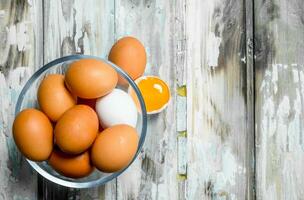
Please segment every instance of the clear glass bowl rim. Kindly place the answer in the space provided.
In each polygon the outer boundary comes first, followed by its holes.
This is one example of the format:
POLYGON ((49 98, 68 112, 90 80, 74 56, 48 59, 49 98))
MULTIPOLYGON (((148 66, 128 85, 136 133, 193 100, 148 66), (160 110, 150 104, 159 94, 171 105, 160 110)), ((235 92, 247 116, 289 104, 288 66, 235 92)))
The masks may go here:
POLYGON ((29 164, 42 176, 50 181, 55 183, 66 187, 77 188, 87 188, 96 187, 104 184, 119 176, 121 174, 132 164, 137 157, 141 150, 143 146, 146 135, 147 129, 147 116, 145 104, 142 96, 140 91, 135 83, 130 76, 115 64, 105 59, 96 56, 86 55, 68 55, 70 56, 65 56, 54 60, 44 65, 34 73, 26 83, 20 93, 16 104, 15 111, 15 116, 17 116, 20 111, 24 97, 27 91, 31 86, 37 78, 47 70, 59 64, 69 61, 80 59, 96 59, 105 62, 110 65, 121 75, 127 80, 129 84, 134 90, 139 100, 141 108, 142 114, 141 112, 142 118, 142 126, 141 133, 138 146, 137 151, 135 155, 129 165, 123 169, 117 172, 113 173, 108 176, 102 177, 96 180, 89 181, 85 182, 75 182, 61 179, 49 173, 40 167, 36 162, 26 159, 29 164))

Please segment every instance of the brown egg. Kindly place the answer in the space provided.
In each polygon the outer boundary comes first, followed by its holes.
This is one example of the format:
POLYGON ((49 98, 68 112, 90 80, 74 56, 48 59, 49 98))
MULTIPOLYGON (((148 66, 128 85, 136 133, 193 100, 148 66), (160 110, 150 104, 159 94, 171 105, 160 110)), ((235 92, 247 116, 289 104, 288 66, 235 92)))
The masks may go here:
POLYGON ((13 136, 16 144, 18 148, 25 157, 31 160, 36 161, 42 161, 47 160, 51 153, 53 148, 53 130, 52 125, 50 121, 46 115, 40 111, 35 109, 26 109, 21 112, 18 115, 15 119, 13 125, 13 136))
POLYGON ((65 80, 68 87, 72 93, 79 97, 87 99, 92 99, 100 97, 105 95, 112 91, 116 86, 118 80, 118 76, 116 71, 110 66, 108 64, 96 59, 82 59, 72 63, 68 69, 66 73, 65 80))
MULTIPOLYGON (((96 111, 95 109, 96 101, 98 99, 89 99, 77 98, 77 104, 80 105, 86 105, 90 107, 96 111)), ((99 132, 103 131, 104 130, 100 124, 99 122, 99 132)))
POLYGON ((137 150, 138 144, 138 135, 135 129, 128 125, 116 125, 106 129, 98 135, 92 147, 91 152, 91 159, 94 166, 101 171, 111 173, 109 172, 114 172, 124 168, 130 163, 134 156, 137 150))
POLYGON ((97 136, 99 124, 97 115, 93 109, 88 106, 84 105, 77 105, 65 112, 61 117, 56 124, 54 133, 55 135, 55 142, 62 151, 67 153, 74 154, 78 154, 88 149, 92 144, 97 136))
MULTIPOLYGON (((146 52, 144 47, 140 41, 135 38, 131 37, 125 37, 117 41, 111 49, 109 55, 109 60, 117 65, 122 69, 129 74, 132 79, 134 80, 143 75, 146 65, 146 52)), ((127 82, 122 76, 119 76, 118 84, 124 85, 128 83, 127 82)))
POLYGON ((59 173, 67 177, 74 178, 81 178, 87 176, 93 171, 93 167, 90 162, 90 157, 88 151, 78 155, 70 155, 63 152, 57 149, 54 149, 50 157, 48 162, 52 168, 58 172, 59 173))
POLYGON ((38 90, 38 102, 41 109, 52 121, 57 121, 62 114, 70 108, 74 106, 76 103, 76 96, 73 96, 68 90, 65 86, 64 77, 64 75, 58 74, 53 74, 46 76, 42 82, 41 83, 38 90))

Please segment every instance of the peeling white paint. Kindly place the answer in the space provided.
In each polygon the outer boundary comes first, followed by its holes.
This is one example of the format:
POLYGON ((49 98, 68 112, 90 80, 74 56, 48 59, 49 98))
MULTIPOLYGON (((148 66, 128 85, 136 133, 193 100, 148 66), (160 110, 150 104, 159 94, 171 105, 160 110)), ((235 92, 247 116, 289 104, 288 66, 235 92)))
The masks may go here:
POLYGON ((224 190, 227 188, 227 185, 231 185, 232 186, 236 184, 235 181, 236 172, 237 173, 243 172, 243 170, 238 171, 238 169, 242 169, 244 167, 238 166, 237 162, 234 157, 234 156, 229 148, 225 148, 223 149, 221 165, 226 167, 222 167, 222 171, 216 174, 217 177, 216 178, 217 182, 216 183, 214 186, 215 191, 219 191, 224 190))
POLYGON ((282 116, 288 116, 289 112, 290 112, 290 108, 289 97, 285 95, 284 97, 283 95, 283 98, 278 107, 277 114, 277 115, 282 116))
POLYGON ((263 80, 259 89, 259 91, 262 91, 264 89, 265 85, 266 85, 265 80, 263 80))
POLYGON ((219 48, 221 43, 221 38, 214 35, 216 34, 212 32, 210 32, 207 40, 206 49, 207 49, 206 54, 207 54, 206 57, 208 66, 213 67, 217 67, 218 65, 218 59, 220 52, 219 48))
MULTIPOLYGON (((281 63, 276 63, 272 65, 277 65, 278 66, 278 68, 283 68, 285 65, 282 64, 281 63)), ((286 66, 287 67, 287 66, 286 66)))
POLYGON ((5 12, 6 14, 5 10, 0 10, 0 18, 5 16, 5 12))
POLYGON ((274 92, 276 95, 278 88, 277 84, 278 78, 278 65, 276 64, 272 66, 272 74, 271 74, 273 86, 274 86, 274 92))
POLYGON ((242 59, 241 57, 241 63, 242 61, 245 65, 246 63, 246 59, 245 55, 242 59))
POLYGON ((288 117, 290 113, 290 105, 289 98, 288 96, 284 96, 281 102, 279 103, 277 112, 275 120, 277 121, 276 134, 276 139, 277 147, 281 149, 283 151, 287 151, 288 149, 287 145, 289 141, 288 140, 288 117))
POLYGON ((276 128, 276 122, 274 123, 268 123, 268 121, 272 119, 274 115, 275 111, 275 106, 273 100, 273 98, 268 98, 265 102, 262 108, 262 112, 264 117, 262 122, 262 126, 269 137, 273 136, 275 134, 276 128))
POLYGON ((304 182, 300 172, 304 168, 303 145, 303 107, 302 103, 304 100, 304 79, 303 68, 295 64, 290 65, 284 64, 275 64, 271 66, 271 71, 267 69, 262 80, 260 90, 260 98, 262 109, 259 115, 261 117, 260 126, 256 127, 259 130, 257 146, 257 199, 295 199, 304 195, 304 191, 301 186, 304 182), (283 92, 275 93, 277 83, 279 83, 283 92))
POLYGON ((28 28, 28 24, 29 26, 30 22, 21 22, 11 26, 6 29, 8 33, 8 44, 13 45, 17 45, 18 49, 18 51, 24 51, 29 48, 30 44, 29 43, 28 28))
POLYGON ((271 77, 271 71, 267 69, 265 72, 265 77, 271 77))
POLYGON ((297 69, 292 69, 293 77, 295 83, 298 83, 299 79, 299 74, 297 69))
POLYGON ((2 123, 0 125, 0 131, 3 131, 5 127, 6 129, 7 119, 7 115, 6 117, 7 111, 7 107, 8 109, 10 99, 6 96, 8 96, 8 93, 6 81, 4 76, 0 71, 0 102, 1 108, 0 113, 1 111, 0 119, 2 123))
POLYGON ((33 0, 27 0, 28 3, 31 7, 33 4, 33 0))

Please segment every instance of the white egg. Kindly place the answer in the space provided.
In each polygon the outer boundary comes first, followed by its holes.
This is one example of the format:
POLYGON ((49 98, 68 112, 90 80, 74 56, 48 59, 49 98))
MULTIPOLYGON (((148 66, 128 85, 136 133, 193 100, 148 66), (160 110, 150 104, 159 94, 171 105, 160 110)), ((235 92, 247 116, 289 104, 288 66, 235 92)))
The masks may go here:
POLYGON ((119 124, 126 124, 131 126, 135 128, 137 123, 137 111, 136 106, 134 102, 131 97, 127 93, 122 90, 118 89, 114 89, 112 92, 105 96, 98 99, 97 98, 96 105, 96 111, 98 115, 101 124, 103 128, 107 128, 108 127, 119 124))

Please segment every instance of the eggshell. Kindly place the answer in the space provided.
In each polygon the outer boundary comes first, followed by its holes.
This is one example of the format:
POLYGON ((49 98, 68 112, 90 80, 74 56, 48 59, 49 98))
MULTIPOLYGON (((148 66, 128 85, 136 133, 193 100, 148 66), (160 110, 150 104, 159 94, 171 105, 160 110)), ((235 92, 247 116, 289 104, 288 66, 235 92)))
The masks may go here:
POLYGON ((111 93, 105 96, 98 99, 97 98, 96 105, 96 110, 101 123, 102 127, 106 128, 114 125, 121 124, 127 124, 133 127, 136 127, 137 121, 137 110, 136 106, 134 102, 129 94, 119 89, 114 89, 111 93))
POLYGON ((62 175, 72 178, 81 178, 87 176, 93 171, 93 167, 90 162, 90 159, 89 152, 87 151, 81 154, 77 155, 70 155, 63 152, 57 149, 54 149, 50 157, 48 162, 52 168, 62 175))
POLYGON ((55 142, 62 151, 67 153, 74 154, 78 154, 85 151, 91 146, 95 139, 98 132, 98 128, 99 124, 97 115, 93 109, 88 106, 84 105, 77 105, 65 112, 58 121, 55 127, 55 132, 54 130, 55 138, 55 142))
POLYGON ((133 127, 126 125, 116 125, 106 129, 98 135, 92 147, 91 152, 91 159, 94 166, 101 171, 111 173, 109 172, 114 172, 122 169, 128 165, 132 160, 136 153, 138 145, 138 135, 136 131, 133 127))
MULTIPOLYGON (((146 109, 147 114, 155 114, 159 113, 165 109, 168 105, 170 101, 171 98, 170 89, 166 82, 159 78, 159 77, 148 75, 150 76, 143 76, 135 80, 136 85, 137 84, 138 88, 140 91, 144 101, 146 109)), ((128 87, 128 94, 132 97, 139 112, 141 112, 141 106, 138 98, 136 94, 136 93, 132 87, 128 87)))
POLYGON ((36 161, 42 161, 47 160, 51 153, 53 148, 53 129, 52 125, 50 121, 46 115, 40 111, 35 109, 26 109, 21 111, 15 119, 13 125, 13 134, 14 140, 18 148, 25 157, 31 160, 36 161))
POLYGON ((115 88, 118 80, 118 76, 116 71, 110 66, 108 64, 96 59, 82 59, 72 63, 69 67, 66 73, 65 78, 66 83, 71 92, 77 96, 83 98, 88 99, 92 99, 100 97, 105 95, 112 91, 113 88, 115 88))
MULTIPOLYGON (((145 70, 147 60, 146 56, 146 52, 144 47, 140 41, 135 38, 131 37, 124 37, 116 42, 112 48, 111 48, 108 59, 112 62, 119 66, 122 69, 134 80, 143 75, 143 74, 145 70)), ((127 81, 121 76, 119 76, 119 78, 118 83, 122 85, 126 85, 127 81)))
POLYGON ((64 75, 58 74, 52 74, 47 76, 46 76, 41 83, 38 89, 38 102, 41 109, 52 121, 57 121, 62 114, 76 104, 76 96, 73 96, 68 90, 65 86, 64 77, 64 75))

